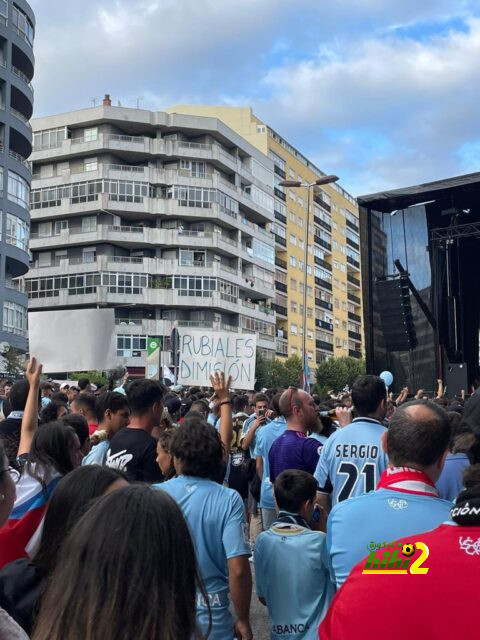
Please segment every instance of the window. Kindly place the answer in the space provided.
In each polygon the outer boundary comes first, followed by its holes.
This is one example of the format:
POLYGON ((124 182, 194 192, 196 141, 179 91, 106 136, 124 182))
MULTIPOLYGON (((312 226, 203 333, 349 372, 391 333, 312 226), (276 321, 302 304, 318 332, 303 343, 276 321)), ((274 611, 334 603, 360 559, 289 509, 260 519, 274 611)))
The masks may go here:
POLYGON ((246 316, 240 315, 241 328, 245 329, 249 331, 273 337, 275 336, 275 325, 267 322, 246 316))
MULTIPOLYGON (((239 295, 239 287, 231 283, 221 279, 218 279, 218 291, 219 289, 221 299, 233 303, 237 303, 239 295)), ((213 286, 215 286, 215 279, 210 278, 205 278, 205 280, 214 280, 213 286)))
POLYGON ((289 212, 289 217, 291 222, 295 223, 296 219, 296 217, 295 213, 291 212, 289 212))
POLYGON ((310 297, 311 297, 313 293, 312 288, 313 287, 307 286, 307 296, 310 297))
POLYGON ((307 339, 312 340, 314 336, 313 331, 309 330, 307 330, 307 339))
POLYGON ((272 265, 276 264, 275 263, 275 250, 273 246, 266 243, 256 238, 253 238, 252 243, 252 255, 272 265))
POLYGON ((300 249, 304 250, 304 242, 303 240, 299 240, 298 245, 300 249))
POLYGON ((6 301, 3 307, 3 330, 7 332, 22 336, 27 336, 27 309, 23 306, 14 302, 6 301))
POLYGON ((289 238, 289 242, 293 245, 296 246, 297 244, 297 239, 295 235, 291 234, 290 234, 289 238))
POLYGON ((300 207, 303 207, 304 206, 304 202, 302 197, 301 196, 297 196, 297 202, 300 207))
MULTIPOLYGON (((68 220, 60 220, 54 222, 54 235, 60 235, 63 229, 68 229, 68 220)), ((49 223, 41 223, 44 224, 51 224, 49 223)), ((39 230, 41 225, 39 223, 39 230)))
POLYGON ((3 196, 4 180, 4 172, 3 167, 0 167, 0 192, 3 196))
POLYGON ((304 224, 304 221, 302 217, 301 216, 297 216, 297 225, 301 228, 303 228, 304 224))
MULTIPOLYGON (((216 290, 216 279, 207 277, 195 276, 189 276, 183 277, 176 276, 174 279, 174 289, 178 290, 178 296, 199 297, 212 297, 212 292, 216 290)), ((226 295, 225 290, 224 293, 226 295)))
POLYGON ((290 286, 291 290, 296 291, 297 289, 297 281, 295 279, 291 279, 290 282, 290 286))
POLYGON ((13 25, 18 34, 31 46, 33 46, 34 36, 34 28, 32 23, 24 12, 14 4, 12 8, 12 19, 13 25))
POLYGON ((38 266, 40 267, 44 267, 51 266, 51 252, 39 252, 38 255, 38 266))
POLYGON ((8 199, 28 209, 30 196, 30 189, 29 185, 25 179, 13 171, 9 170, 8 173, 8 199))
POLYGON ((8 19, 8 4, 7 0, 1 0, 0 3, 0 21, 4 24, 6 24, 8 19))
POLYGON ((341 339, 337 337, 335 339, 335 345, 337 348, 341 348, 341 339))
POLYGON ((194 266, 205 267, 206 261, 206 251, 180 250, 180 266, 194 266))
POLYGON ((299 269, 303 272, 305 267, 305 264, 303 260, 299 260, 298 265, 299 269))
POLYGON ((307 274, 310 275, 312 274, 312 267, 309 265, 307 265, 307 274))
POLYGON ((97 171, 98 169, 98 162, 96 158, 92 158, 88 159, 84 159, 84 170, 85 172, 92 171, 97 171))
POLYGON ((297 302, 291 300, 290 304, 290 308, 291 312, 297 313, 297 302))
POLYGON ((92 232, 96 231, 97 227, 97 220, 96 216, 89 216, 87 217, 83 217, 82 220, 82 232, 89 233, 87 232, 92 232))
POLYGON ((96 141, 98 137, 98 130, 95 126, 94 128, 88 128, 84 130, 84 141, 87 142, 96 141))
POLYGON ((34 150, 38 150, 54 148, 61 146, 63 140, 67 139, 68 135, 67 127, 60 127, 39 131, 34 134, 34 150))
POLYGON ((281 225, 275 222, 274 221, 271 225, 271 230, 273 234, 278 236, 281 238, 286 239, 286 228, 281 225))
POLYGON ((291 324, 290 330, 292 335, 298 335, 298 328, 296 324, 291 324))
POLYGON ((96 248, 94 247, 87 247, 89 248, 84 248, 82 254, 82 259, 84 263, 92 263, 96 261, 96 248))
POLYGON ((340 268, 341 272, 346 273, 346 265, 342 264, 340 264, 340 268))
POLYGON ((312 319, 313 317, 313 311, 311 307, 307 307, 307 318, 312 319))
MULTIPOLYGON (((142 294, 145 287, 153 287, 153 282, 152 277, 145 274, 119 273, 112 272, 101 272, 101 284, 108 287, 109 293, 134 294, 138 295, 142 294)), ((84 280, 88 278, 88 275, 84 275, 79 281, 76 289, 85 287, 84 280)), ((75 293, 90 293, 86 290, 75 291, 75 293)), ((70 284, 69 293, 72 293, 72 284, 70 284)))
POLYGON ((290 266, 295 267, 296 267, 297 263, 297 261, 295 257, 294 256, 290 256, 290 266))
POLYGON ((37 230, 38 237, 50 237, 52 234, 52 223, 50 222, 40 222, 42 223, 38 223, 38 232, 37 230))
POLYGON ((24 251, 28 251, 29 232, 30 231, 29 224, 13 214, 7 213, 6 220, 6 242, 23 250, 24 251))
MULTIPOLYGON (((119 334, 121 335, 117 335, 117 356, 122 357, 132 357, 134 354, 134 352, 142 351, 146 351, 147 336, 141 335, 123 335, 119 334)), ((142 354, 138 354, 139 356, 142 354)))
POLYGON ((268 155, 271 160, 281 169, 285 172, 286 166, 285 160, 273 151, 269 149, 268 155))
POLYGON ((304 292, 304 284, 305 283, 301 282, 299 284, 299 292, 303 294, 304 292))
POLYGON ((288 193, 289 199, 294 202, 295 202, 295 193, 291 190, 289 190, 288 193))

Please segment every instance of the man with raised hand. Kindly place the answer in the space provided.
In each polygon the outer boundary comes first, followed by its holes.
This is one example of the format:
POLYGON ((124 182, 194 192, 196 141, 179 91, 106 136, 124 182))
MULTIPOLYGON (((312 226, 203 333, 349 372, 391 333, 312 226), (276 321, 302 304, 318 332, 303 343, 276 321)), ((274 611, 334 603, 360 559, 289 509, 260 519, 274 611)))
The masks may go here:
POLYGON ((432 529, 448 518, 451 502, 440 499, 435 484, 441 473, 448 450, 450 435, 450 426, 447 413, 435 403, 428 401, 413 401, 398 408, 393 417, 389 429, 382 436, 382 446, 389 457, 389 466, 382 474, 376 490, 339 503, 331 510, 327 525, 327 548, 330 560, 332 579, 339 586, 345 581, 353 566, 369 553, 367 547, 370 543, 390 543, 401 537, 432 529))

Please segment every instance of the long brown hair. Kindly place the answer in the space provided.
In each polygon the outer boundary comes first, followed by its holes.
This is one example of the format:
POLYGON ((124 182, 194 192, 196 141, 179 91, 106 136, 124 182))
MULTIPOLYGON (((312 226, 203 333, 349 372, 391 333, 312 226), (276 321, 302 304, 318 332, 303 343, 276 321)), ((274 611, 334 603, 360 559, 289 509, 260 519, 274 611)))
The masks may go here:
POLYGON ((197 589, 206 594, 199 577, 193 545, 186 522, 178 506, 166 493, 144 485, 123 488, 101 498, 80 520, 64 543, 41 606, 32 640, 149 640, 189 640, 193 637, 203 639, 197 627, 195 612, 197 589))

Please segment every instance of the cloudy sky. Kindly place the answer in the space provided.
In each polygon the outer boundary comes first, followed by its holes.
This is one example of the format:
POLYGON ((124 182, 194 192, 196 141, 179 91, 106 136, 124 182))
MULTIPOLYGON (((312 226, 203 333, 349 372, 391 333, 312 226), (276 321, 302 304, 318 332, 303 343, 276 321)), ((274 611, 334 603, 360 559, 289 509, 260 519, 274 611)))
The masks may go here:
POLYGON ((142 108, 160 109, 181 102, 242 105, 251 105, 256 113, 327 172, 338 173, 342 184, 355 195, 480 170, 480 0, 233 0, 29 0, 36 16, 36 116, 92 106, 92 100, 110 92, 115 105, 119 99, 123 106, 135 106, 138 97, 142 108))

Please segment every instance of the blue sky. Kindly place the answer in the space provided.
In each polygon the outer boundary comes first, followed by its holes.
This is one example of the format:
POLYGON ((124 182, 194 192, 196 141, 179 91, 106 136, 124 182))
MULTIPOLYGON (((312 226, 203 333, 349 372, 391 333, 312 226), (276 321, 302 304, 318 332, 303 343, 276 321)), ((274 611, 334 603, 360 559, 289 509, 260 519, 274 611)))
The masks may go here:
POLYGON ((466 0, 220 0, 30 0, 37 17, 35 99, 35 113, 39 116, 91 106, 107 92, 124 106, 134 106, 138 97, 143 108, 161 109, 179 102, 250 105, 256 113, 327 172, 339 174, 342 185, 356 195, 480 170, 480 0, 466 0))

